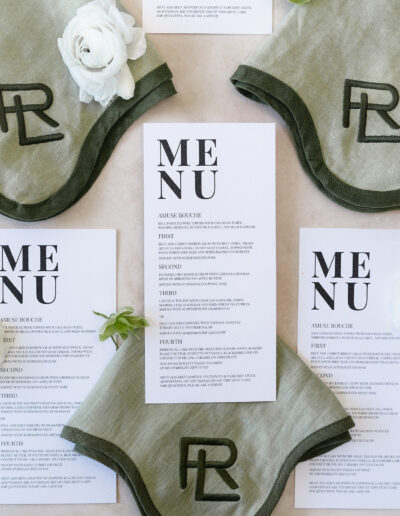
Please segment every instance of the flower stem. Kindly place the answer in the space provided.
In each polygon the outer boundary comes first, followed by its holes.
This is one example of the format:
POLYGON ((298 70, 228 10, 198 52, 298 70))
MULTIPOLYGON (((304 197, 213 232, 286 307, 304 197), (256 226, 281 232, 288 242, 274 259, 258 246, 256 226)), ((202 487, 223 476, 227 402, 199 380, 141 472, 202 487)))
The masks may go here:
POLYGON ((115 338, 113 337, 115 336, 111 336, 112 339, 115 345, 117 350, 119 349, 119 346, 115 338))

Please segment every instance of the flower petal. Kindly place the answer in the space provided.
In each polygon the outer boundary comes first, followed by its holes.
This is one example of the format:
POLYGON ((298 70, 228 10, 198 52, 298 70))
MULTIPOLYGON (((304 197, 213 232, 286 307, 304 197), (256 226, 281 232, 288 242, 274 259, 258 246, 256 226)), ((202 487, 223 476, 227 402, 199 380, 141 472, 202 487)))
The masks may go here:
POLYGON ((133 29, 134 24, 135 26, 135 19, 131 16, 118 10, 115 6, 110 11, 109 15, 113 20, 122 33, 125 43, 128 44, 132 42, 134 38, 133 29))
POLYGON ((147 49, 147 44, 146 39, 145 32, 143 28, 136 28, 136 27, 132 29, 134 38, 132 42, 128 45, 127 50, 129 59, 134 60, 138 59, 144 55, 147 49))
POLYGON ((103 107, 106 107, 114 98, 117 93, 118 82, 116 77, 112 77, 108 79, 102 84, 97 86, 93 91, 89 90, 89 93, 93 95, 94 99, 98 102, 100 102, 103 107))
POLYGON ((129 67, 126 63, 122 68, 120 72, 117 77, 118 84, 117 87, 117 94, 124 99, 127 100, 131 99, 134 95, 135 87, 135 82, 129 67))
POLYGON ((126 99, 132 98, 135 90, 135 82, 127 63, 128 59, 139 59, 146 51, 147 45, 144 30, 135 26, 135 19, 130 15, 118 9, 116 0, 92 0, 78 9, 76 15, 70 21, 64 31, 62 38, 58 38, 58 46, 62 57, 73 79, 79 88, 79 95, 82 102, 88 103, 94 99, 103 106, 107 106, 117 94, 126 99))
POLYGON ((136 21, 134 17, 131 15, 123 11, 120 11, 122 16, 124 19, 126 24, 132 27, 136 25, 136 21))
POLYGON ((80 88, 79 97, 81 102, 88 103, 89 103, 93 100, 93 96, 89 95, 84 89, 80 88))

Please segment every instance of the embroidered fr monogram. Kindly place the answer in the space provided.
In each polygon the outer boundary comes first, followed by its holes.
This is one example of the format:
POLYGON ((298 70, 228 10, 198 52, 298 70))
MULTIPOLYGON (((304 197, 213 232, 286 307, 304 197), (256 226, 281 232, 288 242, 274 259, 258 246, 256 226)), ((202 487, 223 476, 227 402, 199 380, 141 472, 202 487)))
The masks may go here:
POLYGON ((239 494, 229 494, 207 493, 205 491, 206 470, 211 468, 215 470, 220 477, 230 489, 235 490, 239 488, 239 486, 226 470, 236 462, 238 453, 234 442, 226 438, 181 438, 180 445, 180 484, 182 489, 186 489, 187 485, 188 469, 193 468, 197 469, 197 474, 195 492, 195 501, 202 501, 225 502, 238 502, 241 498, 239 494), (224 461, 207 460, 207 451, 201 448, 198 452, 197 461, 189 460, 189 449, 191 445, 196 446, 202 446, 225 447, 230 451, 229 457, 224 461))
POLYGON ((395 143, 400 142, 400 135, 393 135, 367 136, 366 132, 368 115, 368 111, 375 111, 385 122, 391 129, 400 129, 400 126, 388 113, 396 108, 399 102, 399 95, 398 91, 394 86, 384 83, 373 83, 346 79, 344 89, 343 114, 343 128, 350 128, 350 114, 352 109, 360 110, 358 137, 357 141, 361 143, 369 143, 390 142, 395 143), (386 104, 370 103, 368 93, 361 93, 360 102, 351 102, 352 88, 360 88, 364 90, 378 90, 388 92, 391 96, 390 102, 386 104))
POLYGON ((50 88, 43 84, 0 84, 0 129, 3 133, 7 133, 9 129, 8 127, 7 114, 16 114, 18 126, 19 144, 23 146, 50 142, 60 140, 64 138, 63 133, 55 133, 28 137, 27 133, 24 113, 28 112, 32 112, 50 127, 58 127, 59 123, 52 119, 45 113, 51 106, 53 102, 53 94, 50 88), (21 95, 15 95, 13 98, 15 104, 7 107, 4 103, 3 92, 22 92, 25 91, 40 91, 44 93, 45 97, 45 101, 41 104, 23 104, 21 95))

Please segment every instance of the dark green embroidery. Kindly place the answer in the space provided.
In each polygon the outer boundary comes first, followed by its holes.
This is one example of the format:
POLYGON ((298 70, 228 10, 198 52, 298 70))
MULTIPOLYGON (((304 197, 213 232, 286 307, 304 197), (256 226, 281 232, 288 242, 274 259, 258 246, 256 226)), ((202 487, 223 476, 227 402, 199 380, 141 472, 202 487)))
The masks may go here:
POLYGON ((350 114, 352 109, 360 110, 359 127, 357 140, 361 143, 370 143, 389 142, 396 143, 400 142, 400 135, 376 136, 367 136, 366 131, 367 125, 368 111, 374 111, 384 120, 387 125, 393 129, 400 129, 400 126, 388 113, 396 108, 399 102, 399 95, 398 91, 394 86, 384 83, 375 83, 360 81, 346 79, 344 89, 343 114, 343 128, 350 128, 350 114), (362 92, 360 102, 351 102, 352 88, 370 89, 377 90, 386 91, 390 93, 392 98, 389 104, 369 103, 368 93, 362 92))
POLYGON ((0 84, 0 129, 3 133, 7 133, 9 129, 8 127, 7 114, 16 114, 18 126, 19 142, 21 146, 44 143, 60 140, 64 138, 63 133, 58 133, 29 137, 27 135, 25 119, 24 113, 31 111, 50 127, 58 127, 59 123, 50 117, 45 113, 51 106, 53 102, 53 94, 50 88, 43 84, 0 84), (14 95, 14 105, 10 106, 5 106, 3 96, 3 92, 21 92, 24 91, 42 91, 45 96, 45 101, 41 104, 23 104, 21 95, 14 95))
POLYGON ((187 485, 188 469, 193 468, 197 469, 197 473, 195 493, 195 501, 202 501, 227 502, 238 502, 241 498, 239 494, 228 494, 206 493, 204 491, 206 475, 206 470, 211 468, 215 470, 220 477, 230 489, 235 490, 239 488, 239 486, 226 470, 236 462, 238 453, 235 443, 229 439, 225 438, 187 438, 185 437, 180 439, 180 484, 182 489, 186 489, 187 485), (227 460, 223 461, 207 461, 207 452, 203 449, 199 449, 196 461, 189 460, 189 449, 191 445, 196 446, 204 446, 225 447, 229 449, 230 454, 227 460))

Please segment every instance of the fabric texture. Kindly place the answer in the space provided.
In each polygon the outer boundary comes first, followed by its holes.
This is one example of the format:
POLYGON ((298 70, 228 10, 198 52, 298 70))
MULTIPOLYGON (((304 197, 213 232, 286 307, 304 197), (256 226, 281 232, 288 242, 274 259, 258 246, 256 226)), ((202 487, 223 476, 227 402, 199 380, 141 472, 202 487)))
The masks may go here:
POLYGON ((144 56, 136 61, 127 61, 136 82, 135 96, 129 100, 118 98, 105 109, 97 101, 86 104, 79 101, 79 88, 72 79, 58 49, 57 38, 61 37, 66 26, 78 8, 87 3, 83 0, 54 1, 34 0, 16 0, 12 1, 0 0, 2 11, 0 23, 0 212, 10 217, 27 221, 41 220, 58 214, 76 202, 91 186, 101 171, 123 132, 148 109, 161 100, 175 93, 169 69, 148 40, 148 47, 144 56))
POLYGON ((346 207, 362 211, 378 211, 396 208, 400 206, 400 109, 399 102, 400 80, 399 68, 400 60, 397 50, 397 21, 400 15, 400 4, 394 0, 364 0, 360 3, 349 0, 313 0, 310 4, 294 7, 275 33, 264 42, 238 69, 232 78, 235 87, 245 96, 270 106, 280 114, 290 129, 302 166, 319 188, 331 198, 346 207))
POLYGON ((327 452, 351 439, 348 430, 355 425, 333 394, 281 340, 277 343, 277 401, 264 403, 236 403, 153 405, 144 403, 144 342, 129 338, 115 355, 95 387, 62 431, 62 437, 73 442, 77 451, 100 462, 117 471, 128 484, 143 514, 170 516, 230 515, 257 516, 270 515, 282 493, 290 473, 297 463, 327 452))

